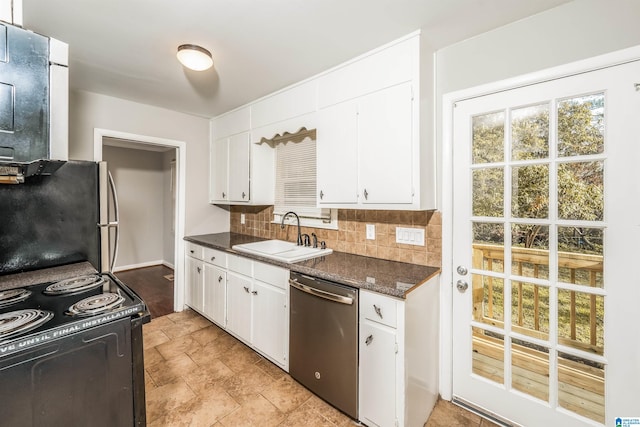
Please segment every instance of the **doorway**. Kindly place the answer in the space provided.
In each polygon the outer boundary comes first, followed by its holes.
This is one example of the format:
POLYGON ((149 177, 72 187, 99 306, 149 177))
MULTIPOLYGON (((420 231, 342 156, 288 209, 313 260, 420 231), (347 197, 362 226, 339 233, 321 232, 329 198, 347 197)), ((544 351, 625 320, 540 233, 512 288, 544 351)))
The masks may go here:
POLYGON ((186 148, 184 142, 102 129, 94 129, 94 159, 98 161, 111 159, 117 167, 114 176, 120 199, 121 234, 120 255, 114 271, 126 269, 145 268, 156 265, 162 265, 173 269, 173 275, 165 274, 163 285, 173 284, 172 302, 173 311, 181 311, 183 307, 183 292, 184 286, 182 275, 184 267, 183 252, 184 222, 185 164, 186 148))
POLYGON ((637 322, 629 322, 640 294, 638 279, 628 275, 640 236, 637 213, 640 209, 640 190, 630 174, 640 156, 635 140, 640 136, 640 93, 635 79, 640 73, 640 61, 619 65, 459 101, 453 104, 452 177, 451 267, 452 400, 505 420, 525 425, 561 425, 568 426, 614 424, 614 418, 635 412, 640 386, 628 378, 640 378, 640 367, 628 358, 640 356, 640 346, 635 339, 640 332, 637 322))

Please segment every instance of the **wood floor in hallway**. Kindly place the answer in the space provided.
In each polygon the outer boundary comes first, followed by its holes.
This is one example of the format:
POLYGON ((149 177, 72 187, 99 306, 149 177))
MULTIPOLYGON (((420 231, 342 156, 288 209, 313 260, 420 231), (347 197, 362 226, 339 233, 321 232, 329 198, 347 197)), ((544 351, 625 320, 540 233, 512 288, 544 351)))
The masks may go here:
POLYGON ((116 277, 137 293, 145 302, 150 311, 152 318, 160 317, 174 312, 174 282, 173 278, 174 270, 163 265, 153 266, 123 271, 115 273, 116 277))

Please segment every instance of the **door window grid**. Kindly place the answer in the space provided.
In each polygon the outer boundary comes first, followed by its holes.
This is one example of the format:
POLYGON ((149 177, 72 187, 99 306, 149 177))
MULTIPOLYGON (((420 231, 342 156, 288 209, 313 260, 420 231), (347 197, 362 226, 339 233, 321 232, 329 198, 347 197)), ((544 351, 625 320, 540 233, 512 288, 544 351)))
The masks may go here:
MULTIPOLYGON (((513 217, 511 209, 511 191, 504 191, 503 197, 504 211, 504 223, 495 217, 489 217, 477 215, 474 202, 472 221, 474 226, 479 223, 487 223, 504 227, 502 263, 506 265, 512 265, 512 244, 511 225, 516 224, 548 226, 548 280, 536 278, 535 282, 549 290, 548 301, 549 321, 551 325, 558 325, 558 311, 562 306, 567 294, 571 296, 578 291, 592 301, 604 301, 602 286, 598 289, 590 278, 589 287, 575 284, 576 280, 572 278, 566 284, 557 273, 562 264, 558 242, 558 229, 555 224, 578 228, 582 225, 588 225, 592 228, 603 230, 605 225, 601 217, 593 221, 559 220, 557 209, 550 209, 545 218, 534 220, 513 217), (559 295, 564 297, 559 300, 559 295)), ((502 280, 503 308, 512 314, 504 317, 504 323, 500 329, 500 322, 492 321, 488 323, 502 331, 508 332, 504 338, 504 371, 501 384, 510 384, 510 388, 526 392, 517 381, 512 383, 512 371, 519 372, 517 366, 513 365, 512 350, 526 342, 531 347, 533 342, 538 340, 526 335, 522 337, 514 331, 513 318, 512 292, 518 288, 522 280, 531 280, 523 275, 494 268, 483 260, 481 264, 473 262, 472 277, 480 276, 483 283, 487 278, 491 280, 502 280)), ((575 349, 570 344, 566 347, 566 335, 562 331, 559 335, 555 328, 550 328, 548 340, 538 341, 550 356, 547 364, 550 383, 550 394, 528 393, 538 398, 546 396, 552 405, 574 410, 568 402, 562 391, 558 392, 557 387, 563 384, 558 381, 566 381, 567 360, 578 359, 583 363, 603 368, 605 360, 601 357, 583 352, 590 349, 575 349), (555 356, 558 349, 567 353, 557 353, 560 360, 555 356)), ((500 156, 493 153, 491 157, 495 162, 485 159, 483 163, 478 163, 479 156, 472 152, 472 157, 475 164, 471 165, 472 174, 481 175, 483 170, 503 168, 506 172, 525 165, 548 165, 548 205, 552 207, 558 206, 557 190, 558 184, 557 174, 564 164, 575 164, 581 161, 600 162, 604 165, 605 154, 604 149, 598 149, 596 154, 583 155, 579 153, 574 157, 559 157, 556 148, 557 132, 550 132, 549 145, 549 159, 535 160, 509 160, 502 162, 500 156)), ((509 125, 512 110, 491 113, 493 118, 505 116, 503 148, 506 153, 510 152, 509 142, 511 138, 509 125)), ((486 333, 491 328, 479 322, 471 321, 474 334, 486 333)), ((556 129, 556 103, 550 102, 552 114, 549 120, 552 129, 556 129)), ((509 189, 511 173, 503 173, 504 188, 509 189)), ((590 417, 598 420, 605 415, 603 410, 590 417)), ((474 373, 478 374, 474 360, 472 364, 474 373)), ((570 339, 576 338, 572 329, 570 339)), ((604 120, 600 119, 599 123, 604 127, 604 120)), ((594 328, 593 322, 590 326, 593 334, 594 328)), ((603 377, 604 369, 598 369, 603 377)), ((476 150, 474 141, 471 150, 476 150)), ((476 242, 476 234, 474 229, 474 242, 476 242)), ((489 333, 493 335, 500 335, 495 332, 489 333)), ((483 285, 483 294, 487 293, 483 285)), ((478 258, 474 252, 473 259, 478 258)), ((602 389, 602 404, 604 394, 602 389)))

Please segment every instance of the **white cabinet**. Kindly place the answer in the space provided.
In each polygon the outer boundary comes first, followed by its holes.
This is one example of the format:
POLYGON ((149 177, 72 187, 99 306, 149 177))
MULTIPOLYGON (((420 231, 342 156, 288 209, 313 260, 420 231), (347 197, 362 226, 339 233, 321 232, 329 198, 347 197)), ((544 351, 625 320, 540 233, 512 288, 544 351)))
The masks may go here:
POLYGON ((360 417, 363 422, 379 426, 395 426, 396 414, 396 392, 395 388, 396 380, 396 330, 365 319, 360 322, 360 332, 361 342, 359 347, 360 393, 360 417))
POLYGON ((229 139, 230 138, 223 138, 211 142, 210 149, 210 203, 223 202, 227 202, 229 199, 228 176, 229 139))
POLYGON ((320 111, 317 133, 317 147, 318 203, 324 207, 347 207, 404 209, 417 204, 414 200, 414 182, 418 179, 415 175, 417 135, 413 135, 414 101, 412 95, 412 84, 408 82, 381 90, 357 99, 334 105, 320 111))
POLYGON ((203 312, 204 284, 204 264, 201 260, 187 256, 186 261, 185 301, 187 305, 200 312, 203 312))
POLYGON ((23 12, 22 0, 0 0, 0 20, 17 26, 23 26, 23 12))
POLYGON ((228 331, 247 343, 251 344, 251 329, 252 297, 251 293, 252 287, 252 278, 232 272, 228 272, 227 279, 227 322, 226 327, 228 331))
POLYGON ((288 303, 287 293, 285 289, 271 285, 258 281, 254 281, 252 293, 253 300, 252 323, 253 327, 252 344, 264 354, 277 361, 279 365, 284 366, 288 363, 288 303))
POLYGON ((229 200, 232 202, 240 202, 244 203, 249 201, 250 189, 250 172, 249 168, 250 160, 250 148, 249 133, 244 133, 232 136, 228 140, 228 174, 229 200))
POLYGON ((439 289, 439 277, 435 276, 409 292, 403 300, 364 290, 360 290, 359 355, 359 419, 368 426, 386 427, 407 426, 405 427, 424 426, 438 397, 439 289))
POLYGON ((226 300, 227 278, 227 272, 221 268, 207 263, 204 266, 205 277, 203 301, 203 314, 220 326, 224 328, 226 325, 226 300))
MULTIPOLYGON (((312 112, 316 110, 316 98, 317 94, 316 90, 317 82, 312 80, 280 91, 265 97, 251 104, 251 126, 252 130, 283 121, 312 112)), ((281 129, 281 131, 286 131, 293 132, 298 129, 281 129)), ((274 135, 260 135, 260 137, 270 138, 274 135)))
POLYGON ((282 368, 288 371, 289 327, 289 270, 279 267, 187 242, 186 247, 186 279, 185 298, 186 304, 235 336, 282 368))

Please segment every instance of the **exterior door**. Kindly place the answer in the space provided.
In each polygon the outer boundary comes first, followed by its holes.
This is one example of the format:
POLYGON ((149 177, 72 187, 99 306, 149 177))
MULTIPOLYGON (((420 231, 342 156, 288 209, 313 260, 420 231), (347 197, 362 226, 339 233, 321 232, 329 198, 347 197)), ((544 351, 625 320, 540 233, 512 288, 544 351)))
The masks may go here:
POLYGON ((636 308, 640 298, 640 279, 633 266, 638 264, 640 237, 640 185, 637 169, 640 158, 640 63, 631 63, 458 102, 454 108, 453 327, 453 399, 520 424, 530 426, 614 425, 617 417, 640 416, 640 326, 636 308))

